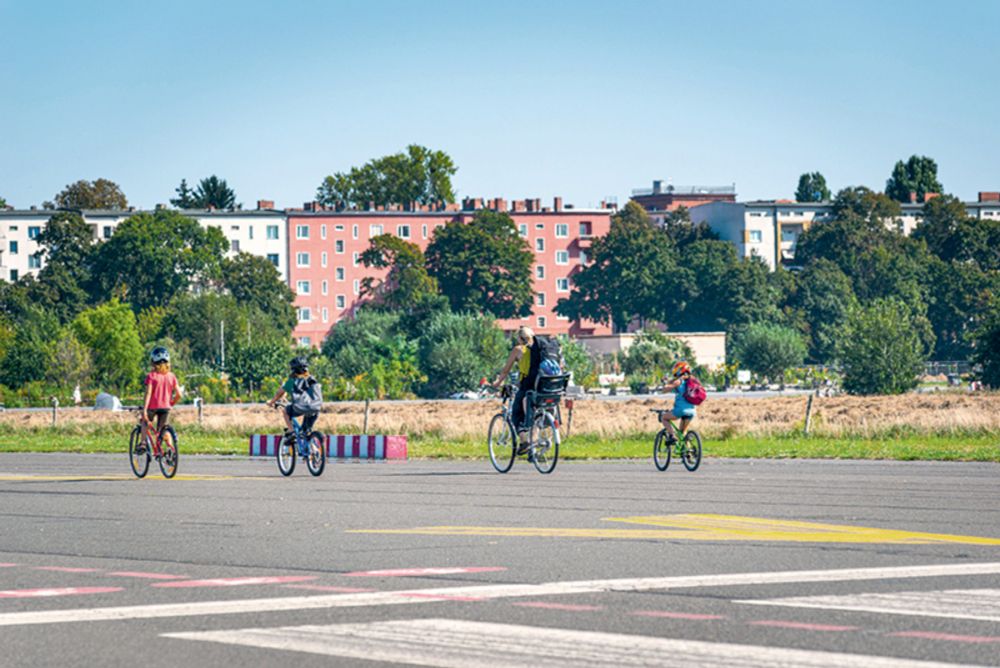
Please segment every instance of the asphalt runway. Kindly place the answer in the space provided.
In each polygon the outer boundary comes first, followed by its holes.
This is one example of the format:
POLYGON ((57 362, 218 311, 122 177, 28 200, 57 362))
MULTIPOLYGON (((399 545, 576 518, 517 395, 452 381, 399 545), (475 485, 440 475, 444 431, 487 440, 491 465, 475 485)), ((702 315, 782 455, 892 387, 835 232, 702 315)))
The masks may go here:
POLYGON ((177 479, 164 481, 155 468, 144 481, 132 478, 126 456, 0 454, 0 665, 149 666, 283 665, 574 666, 639 665, 680 666, 909 666, 923 663, 1000 666, 1000 465, 967 463, 706 460, 695 474, 676 465, 660 474, 650 462, 561 462, 553 475, 542 476, 522 460, 506 475, 494 473, 488 461, 330 462, 323 476, 314 480, 300 465, 290 479, 281 478, 272 459, 183 456, 177 479))

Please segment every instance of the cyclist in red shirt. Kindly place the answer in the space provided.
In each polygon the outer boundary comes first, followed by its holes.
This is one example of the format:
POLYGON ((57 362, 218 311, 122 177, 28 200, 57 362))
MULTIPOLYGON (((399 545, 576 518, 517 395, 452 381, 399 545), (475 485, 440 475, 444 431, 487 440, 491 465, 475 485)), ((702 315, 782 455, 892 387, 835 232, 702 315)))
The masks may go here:
POLYGON ((176 377, 170 370, 170 356, 168 350, 161 346, 152 349, 151 356, 152 371, 146 377, 144 383, 146 387, 143 416, 145 421, 150 421, 155 417, 157 422, 156 427, 158 433, 166 425, 170 410, 183 396, 176 377))

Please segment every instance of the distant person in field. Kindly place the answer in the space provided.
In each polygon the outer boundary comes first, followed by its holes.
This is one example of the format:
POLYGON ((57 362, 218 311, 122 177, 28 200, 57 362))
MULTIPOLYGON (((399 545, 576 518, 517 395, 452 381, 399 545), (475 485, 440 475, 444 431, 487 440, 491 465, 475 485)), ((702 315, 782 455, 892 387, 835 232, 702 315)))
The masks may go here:
POLYGON ((680 434, 676 433, 667 413, 661 415, 662 424, 670 431, 670 437, 671 443, 685 433, 696 415, 696 407, 686 397, 688 381, 692 378, 691 367, 687 362, 682 360, 675 363, 672 369, 672 377, 663 388, 668 392, 675 391, 674 404, 671 413, 673 417, 680 419, 680 434))
POLYGON ((170 370, 170 358, 169 351, 160 345, 152 350, 150 358, 152 369, 145 379, 146 389, 144 403, 143 418, 147 423, 156 418, 156 430, 160 432, 167 423, 170 410, 183 396, 176 377, 170 370))

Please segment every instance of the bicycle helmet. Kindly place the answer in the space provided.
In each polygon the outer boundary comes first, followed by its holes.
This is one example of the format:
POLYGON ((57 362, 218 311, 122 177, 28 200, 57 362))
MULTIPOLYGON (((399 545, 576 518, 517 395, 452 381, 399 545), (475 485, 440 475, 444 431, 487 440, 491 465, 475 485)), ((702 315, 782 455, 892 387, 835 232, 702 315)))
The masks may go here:
POLYGON ((162 346, 157 346, 152 350, 150 355, 151 363, 156 364, 170 361, 170 355, 168 350, 162 346))
POLYGON ((690 373, 691 369, 689 364, 685 361, 681 360, 674 364, 672 370, 672 374, 674 378, 678 378, 686 373, 690 373))
POLYGON ((309 368, 308 358, 301 356, 297 356, 291 360, 290 365, 291 372, 294 374, 299 374, 307 372, 309 368))

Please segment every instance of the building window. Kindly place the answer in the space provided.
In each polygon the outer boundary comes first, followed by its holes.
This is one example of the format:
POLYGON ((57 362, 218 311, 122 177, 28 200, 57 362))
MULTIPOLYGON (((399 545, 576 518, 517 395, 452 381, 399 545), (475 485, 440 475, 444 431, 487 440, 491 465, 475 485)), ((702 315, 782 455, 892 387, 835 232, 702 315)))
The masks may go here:
POLYGON ((426 224, 421 225, 421 231, 422 239, 427 239, 428 237, 428 228, 426 224))
POLYGON ((410 239, 410 225, 397 225, 397 236, 403 239, 410 239))
POLYGON ((369 237, 372 238, 379 236, 383 234, 383 226, 380 224, 371 224, 369 227, 369 237))
POLYGON ((267 254, 267 258, 275 267, 279 266, 280 259, 278 254, 267 254))
POLYGON ((344 225, 340 224, 336 224, 338 225, 335 225, 335 231, 339 231, 341 232, 345 230, 344 225))
POLYGON ((537 231, 538 230, 544 230, 544 224, 542 223, 536 223, 535 227, 537 231))
POLYGON ((355 224, 355 225, 352 226, 352 238, 354 239, 358 239, 359 237, 359 226, 355 224))
POLYGON ((323 223, 320 230, 321 234, 321 239, 326 239, 327 237, 327 226, 323 223))
POLYGON ((359 266, 360 260, 360 253, 356 251, 352 253, 352 263, 354 267, 355 267, 359 266))
POLYGON ((762 243, 762 232, 759 230, 749 230, 749 243, 762 243))
POLYGON ((353 294, 355 295, 359 295, 360 293, 360 280, 358 279, 354 279, 353 282, 353 294))
POLYGON ((103 236, 106 240, 111 238, 113 234, 113 230, 112 226, 104 226, 103 229, 103 236))
POLYGON ((545 279, 545 267, 542 265, 537 265, 535 269, 535 273, 536 279, 545 279))
POLYGON ((519 233, 521 237, 526 238, 528 237, 528 225, 523 223, 518 225, 519 233))
POLYGON ((230 248, 231 252, 236 253, 240 253, 240 241, 237 239, 231 239, 230 242, 230 248))
POLYGON ((321 292, 324 296, 328 294, 328 281, 324 279, 321 283, 321 292))
POLYGON ((346 308, 346 299, 345 295, 336 295, 336 306, 338 309, 342 309, 346 308))
POLYGON ((299 339, 301 345, 306 346, 312 345, 311 344, 311 338, 308 336, 304 336, 299 339))
POLYGON ((18 280, 19 274, 17 269, 11 269, 10 272, 10 280, 11 282, 15 282, 18 280))
POLYGON ((543 252, 545 249, 544 238, 536 238, 535 243, 535 250, 538 252, 543 252))
POLYGON ((536 306, 545 306, 546 302, 546 298, 545 293, 536 293, 536 306))
POLYGON ((561 250, 555 252, 555 263, 558 265, 567 265, 569 262, 569 255, 568 251, 561 250))
POLYGON ((546 317, 544 316, 538 316, 536 321, 537 323, 537 327, 540 328, 545 328, 546 326, 546 317))
POLYGON ((9 242, 9 252, 12 256, 18 254, 18 241, 13 240, 9 242))
POLYGON ((17 225, 13 225, 9 226, 9 231, 13 232, 17 232, 19 228, 18 227, 17 225))
POLYGON ((279 239, 279 227, 276 225, 267 225, 266 234, 266 238, 269 240, 275 240, 279 239))
POLYGON ((589 259, 587 254, 586 251, 580 250, 579 253, 579 260, 581 265, 585 265, 587 264, 589 259))
POLYGON ((28 260, 28 265, 29 269, 37 269, 41 268, 41 258, 40 254, 30 254, 28 260))
POLYGON ((38 226, 28 226, 28 238, 33 240, 37 238, 41 232, 41 228, 38 226))
POLYGON ((556 292, 569 292, 569 282, 568 278, 556 278, 556 292))
POLYGON ((329 320, 328 310, 325 306, 322 309, 322 322, 327 323, 329 320))
POLYGON ((328 255, 325 251, 321 253, 321 266, 325 268, 327 266, 328 260, 328 255))
POLYGON ((335 252, 338 254, 343 254, 345 251, 345 244, 343 239, 339 239, 335 241, 335 252))
POLYGON ((311 309, 306 307, 298 308, 298 317, 300 322, 304 322, 306 323, 311 322, 311 309))
POLYGON ((248 239, 253 240, 254 236, 254 228, 251 224, 248 227, 248 239))
POLYGON ((302 280, 296 282, 296 291, 298 295, 309 295, 311 292, 311 288, 310 281, 306 280, 302 280))
POLYGON ((307 252, 299 252, 296 256, 296 266, 301 267, 308 268, 310 265, 310 254, 307 252))
POLYGON ((296 239, 309 239, 309 229, 308 225, 296 225, 296 239))
POLYGON ((579 234, 581 238, 589 238, 592 234, 592 227, 591 222, 587 221, 579 222, 579 234))
POLYGON ((337 281, 345 281, 345 269, 342 267, 337 267, 335 271, 335 276, 337 281))
POLYGON ((555 225, 555 236, 558 238, 568 238, 568 224, 561 223, 555 225))

